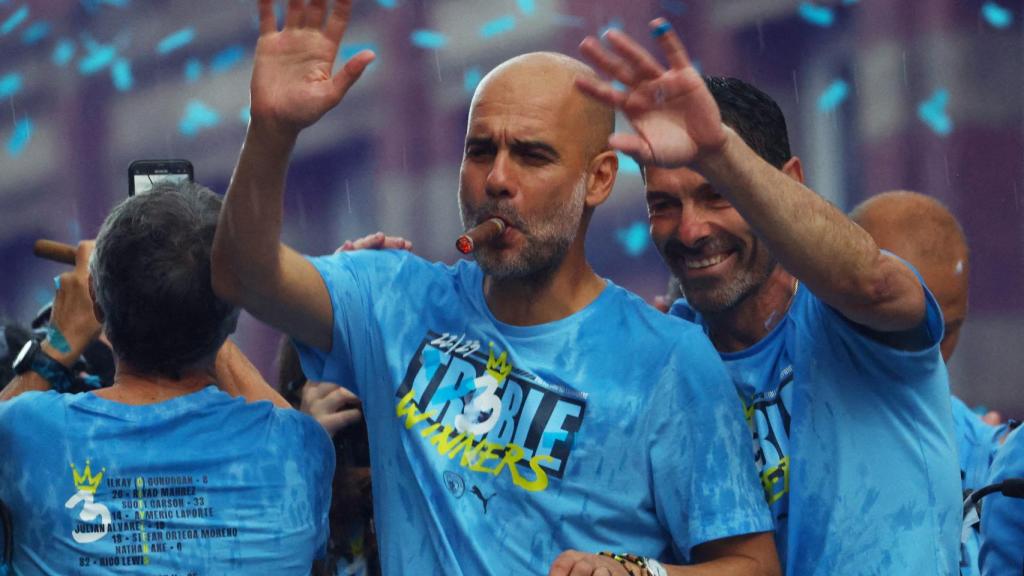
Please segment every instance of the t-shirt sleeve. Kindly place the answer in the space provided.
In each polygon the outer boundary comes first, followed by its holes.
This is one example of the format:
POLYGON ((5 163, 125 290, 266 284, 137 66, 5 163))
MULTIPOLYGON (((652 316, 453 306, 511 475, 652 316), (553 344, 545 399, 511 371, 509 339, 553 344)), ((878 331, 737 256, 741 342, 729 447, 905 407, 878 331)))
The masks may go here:
POLYGON ((316 531, 314 538, 316 558, 322 558, 326 552, 330 530, 329 518, 332 494, 333 480, 336 465, 334 448, 330 438, 322 426, 311 417, 303 413, 295 411, 282 411, 278 414, 298 429, 301 439, 302 455, 299 464, 307 479, 310 502, 311 521, 316 531))
POLYGON ((846 342, 870 342, 878 346, 901 352, 913 353, 929 350, 940 343, 944 334, 944 322, 940 306, 925 284, 919 272, 911 264, 889 252, 881 251, 896 258, 913 272, 924 292, 925 302, 925 315, 921 323, 912 329, 899 333, 882 333, 857 324, 847 318, 838 311, 816 297, 805 298, 811 294, 805 292, 800 299, 808 309, 807 317, 812 324, 812 330, 820 330, 832 332, 846 342))
POLYGON ((700 544, 728 537, 772 530, 773 525, 754 466, 752 436, 743 419, 743 408, 724 366, 711 344, 694 329, 682 351, 677 351, 664 367, 651 408, 659 425, 652 430, 650 454, 657 511, 661 521, 670 533, 678 553, 687 561, 692 561, 692 549, 700 544))
POLYGON ((330 296, 333 311, 332 346, 331 351, 324 351, 294 340, 303 371, 309 380, 331 382, 346 386, 362 397, 363 393, 355 376, 357 359, 368 353, 379 327, 375 314, 375 301, 383 290, 389 290, 396 282, 395 278, 409 253, 391 250, 363 250, 308 258, 319 273, 330 296))
MULTIPOLYGON (((1024 573, 1024 556, 1021 552, 1024 539, 1024 500, 1008 497, 997 492, 984 497, 981 519, 981 543, 979 559, 983 576, 991 576, 1024 573)), ((1019 428, 1009 436, 992 465, 989 483, 1000 482, 1008 478, 1017 478, 1024 477, 1024 433, 1019 428)))

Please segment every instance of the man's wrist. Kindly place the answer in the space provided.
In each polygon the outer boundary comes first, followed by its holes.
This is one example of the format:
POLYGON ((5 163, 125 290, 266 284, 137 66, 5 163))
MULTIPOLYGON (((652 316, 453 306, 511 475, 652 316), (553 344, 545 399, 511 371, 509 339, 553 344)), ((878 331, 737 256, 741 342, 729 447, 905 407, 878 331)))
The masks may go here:
POLYGON ((68 342, 67 345, 58 345, 52 341, 52 336, 48 336, 40 343, 41 351, 53 360, 70 370, 71 368, 81 355, 85 347, 68 342))

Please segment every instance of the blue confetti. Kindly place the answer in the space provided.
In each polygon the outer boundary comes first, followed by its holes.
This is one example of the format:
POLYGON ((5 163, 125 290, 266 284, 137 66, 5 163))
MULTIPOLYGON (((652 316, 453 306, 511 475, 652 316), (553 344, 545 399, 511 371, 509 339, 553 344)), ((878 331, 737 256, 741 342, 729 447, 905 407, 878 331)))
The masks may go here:
POLYGON ((182 118, 179 123, 179 130, 184 136, 193 137, 198 134, 201 130, 215 126, 220 123, 220 117, 217 112, 199 100, 190 100, 187 105, 182 118))
POLYGON ((240 45, 233 45, 218 52, 212 59, 210 63, 210 70, 214 73, 223 73, 242 61, 245 55, 245 49, 240 45))
POLYGON ((12 157, 16 157, 20 155, 26 147, 30 140, 33 130, 33 126, 31 120, 27 117, 18 121, 14 126, 14 130, 7 143, 7 153, 12 157))
POLYGON ((517 6, 520 11, 525 15, 531 15, 536 12, 536 7, 535 0, 517 0, 517 6))
POLYGON ((0 78, 0 100, 3 100, 13 96, 19 92, 23 86, 21 74, 16 73, 8 73, 0 78))
POLYGON ((598 37, 602 37, 609 31, 614 29, 617 30, 623 30, 623 24, 621 20, 617 18, 610 20, 604 27, 602 27, 599 31, 598 37))
POLYGON ((376 53, 377 49, 376 44, 368 42, 361 43, 355 43, 341 46, 340 57, 342 61, 346 61, 360 52, 364 50, 370 50, 376 53))
POLYGON ((621 152, 617 152, 619 163, 619 172, 626 174, 640 174, 640 167, 633 158, 621 152))
POLYGON ((397 5, 397 0, 377 0, 377 4, 382 7, 388 9, 394 9, 397 5))
POLYGON ((203 65, 197 58, 191 58, 185 63, 184 74, 186 82, 190 84, 197 82, 201 77, 203 70, 203 65))
POLYGON ((833 25, 835 18, 835 14, 831 8, 824 6, 820 6, 807 2, 802 2, 799 7, 798 12, 799 16, 811 24, 821 27, 829 27, 833 25))
POLYGON ((469 94, 474 94, 477 86, 482 79, 482 73, 479 67, 472 67, 464 71, 463 86, 464 90, 469 94))
POLYGON ((57 42, 54 48, 51 59, 54 64, 62 67, 67 65, 73 58, 76 50, 76 46, 72 40, 64 38, 57 42))
POLYGON ((0 26, 0 36, 4 36, 8 34, 18 27, 23 22, 28 18, 29 12, 28 4, 23 6, 10 15, 0 26))
POLYGON ((577 16, 561 14, 557 13, 553 15, 553 19, 556 25, 560 26, 578 28, 585 28, 586 23, 584 18, 577 16))
POLYGON ((516 19, 511 14, 503 17, 487 22, 480 27, 479 31, 480 37, 487 39, 495 37, 508 32, 514 30, 516 26, 516 19))
POLYGON ((239 116, 240 120, 245 124, 249 123, 251 116, 251 105, 245 105, 241 110, 239 116))
POLYGON ((122 58, 118 58, 113 64, 111 68, 111 74, 114 86, 119 91, 124 92, 130 90, 133 85, 133 77, 130 62, 122 58))
POLYGON ((851 5, 859 3, 859 0, 843 0, 843 5, 851 5))
POLYGON ((40 21, 34 23, 24 30, 22 34, 22 43, 26 45, 32 45, 36 44, 47 37, 51 31, 51 27, 49 23, 45 21, 40 21))
POLYGON ((423 29, 419 29, 412 32, 410 39, 413 45, 425 49, 439 49, 446 45, 448 41, 447 37, 443 34, 433 30, 423 29))
POLYGON ((625 228, 616 230, 616 239, 622 246, 627 255, 633 257, 637 257, 643 254, 650 247, 650 241, 648 225, 646 222, 638 221, 625 228))
POLYGON ((177 31, 163 38, 157 45, 157 53, 162 55, 170 53, 192 42, 195 36, 195 32, 194 28, 186 28, 177 31))
POLYGON ((918 110, 918 117, 938 135, 945 136, 951 133, 953 128, 953 123, 951 119, 947 114, 946 107, 949 101, 949 92, 945 89, 940 89, 935 91, 929 99, 919 105, 918 110))
POLYGON ((981 13, 986 22, 997 29, 1004 29, 1010 26, 1013 21, 1013 12, 994 2, 989 1, 982 6, 981 13))
POLYGON ((826 112, 832 111, 845 101, 849 94, 849 86, 847 82, 841 79, 837 79, 832 82, 823 92, 818 100, 817 106, 819 111, 826 112))
POLYGON ((80 73, 84 75, 90 75, 98 72, 114 61, 117 56, 117 49, 112 45, 103 45, 92 42, 87 44, 86 48, 88 52, 79 62, 78 68, 80 73))
POLYGON ((682 0, 661 0, 661 8, 675 16, 681 16, 685 13, 687 8, 685 4, 682 0))

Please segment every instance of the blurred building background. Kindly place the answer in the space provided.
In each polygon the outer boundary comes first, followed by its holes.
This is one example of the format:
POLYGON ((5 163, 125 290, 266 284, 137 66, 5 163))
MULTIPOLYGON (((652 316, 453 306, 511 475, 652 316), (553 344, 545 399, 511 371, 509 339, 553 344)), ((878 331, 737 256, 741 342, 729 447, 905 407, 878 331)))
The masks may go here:
MULTIPOLYGON (((613 26, 646 40, 646 21, 660 14, 674 23, 703 72, 746 78, 774 96, 788 116, 794 151, 804 159, 810 186, 845 210, 874 193, 897 188, 919 190, 945 201, 963 222, 972 249, 970 315, 951 367, 955 391, 969 402, 1024 417, 1024 201, 1021 196, 1024 149, 1024 11, 1019 0, 839 0, 815 3, 785 0, 358 0, 341 57, 372 47, 379 57, 341 106, 302 136, 291 167, 286 205, 285 241, 306 253, 325 253, 345 241, 380 229, 412 239, 420 255, 454 261, 453 241, 459 230, 456 191, 468 103, 478 79, 503 59, 528 51, 555 50, 575 55, 579 40, 613 26)), ((31 256, 32 241, 44 237, 71 243, 94 236, 108 210, 126 195, 128 163, 142 158, 187 158, 195 165, 196 179, 222 193, 226 188, 246 127, 249 71, 256 34, 256 0, 0 0, 0 253, 3 257, 0 314, 26 321, 52 297, 52 279, 63 267, 31 256)), ((641 181, 627 161, 610 203, 598 211, 589 236, 588 254, 600 273, 650 299, 664 290, 668 275, 648 239, 641 181)), ((277 333, 246 315, 236 339, 272 382, 277 333)))

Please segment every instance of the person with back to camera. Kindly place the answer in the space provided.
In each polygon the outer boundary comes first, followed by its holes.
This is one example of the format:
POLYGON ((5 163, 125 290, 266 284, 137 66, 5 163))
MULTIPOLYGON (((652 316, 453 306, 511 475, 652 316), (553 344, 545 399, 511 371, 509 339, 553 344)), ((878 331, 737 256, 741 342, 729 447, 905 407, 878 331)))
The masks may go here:
POLYGON ((215 296, 210 285, 210 250, 222 201, 207 189, 191 183, 163 186, 121 202, 104 222, 95 243, 80 244, 74 272, 62 274, 54 309, 55 332, 18 364, 20 375, 5 389, 0 406, 0 497, 10 512, 13 543, 11 567, 16 574, 107 574, 118 570, 155 574, 259 573, 306 574, 325 545, 334 455, 327 435, 312 418, 291 409, 227 338, 235 328, 238 310, 215 296), (63 369, 102 328, 109 339, 117 362, 113 386, 87 393, 61 395, 56 389, 63 369))

